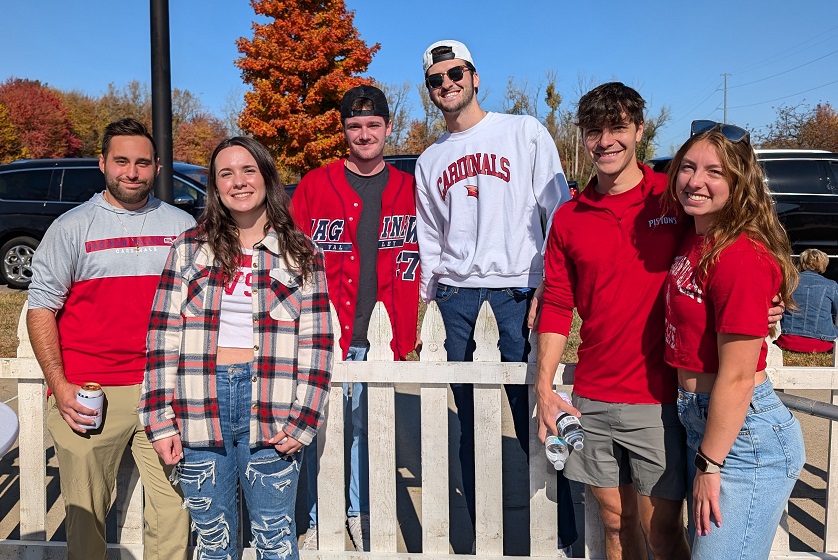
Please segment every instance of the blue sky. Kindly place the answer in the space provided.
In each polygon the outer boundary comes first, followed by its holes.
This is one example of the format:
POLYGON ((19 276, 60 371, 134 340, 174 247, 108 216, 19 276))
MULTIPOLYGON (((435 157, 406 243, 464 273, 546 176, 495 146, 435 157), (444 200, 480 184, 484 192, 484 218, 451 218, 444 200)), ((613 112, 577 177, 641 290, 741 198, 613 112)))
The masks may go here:
MULTIPOLYGON (((469 46, 481 79, 484 109, 499 110, 509 76, 536 88, 551 70, 556 72, 566 108, 578 98, 574 90, 580 81, 593 85, 616 79, 638 88, 655 114, 664 103, 672 109, 673 121, 659 135, 659 154, 667 153, 686 139, 690 121, 697 118, 723 119, 722 73, 728 73, 728 121, 757 130, 774 120, 777 106, 829 102, 838 109, 838 1, 812 0, 791 3, 782 0, 678 2, 660 0, 641 2, 531 0, 514 4, 497 0, 423 1, 347 0, 363 40, 382 44, 369 69, 369 75, 385 83, 421 83, 421 53, 431 42, 446 38, 460 39, 469 46)), ((150 84, 149 1, 40 0, 32 2, 9 2, 0 21, 0 81, 12 77, 37 79, 60 89, 102 94, 110 81, 120 86, 134 79, 150 84)), ((170 0, 172 85, 196 93, 209 110, 220 115, 227 96, 241 94, 246 89, 233 62, 239 56, 234 43, 239 36, 252 37, 253 10, 246 0, 170 0)), ((417 117, 421 109, 418 94, 413 93, 412 104, 417 117)))

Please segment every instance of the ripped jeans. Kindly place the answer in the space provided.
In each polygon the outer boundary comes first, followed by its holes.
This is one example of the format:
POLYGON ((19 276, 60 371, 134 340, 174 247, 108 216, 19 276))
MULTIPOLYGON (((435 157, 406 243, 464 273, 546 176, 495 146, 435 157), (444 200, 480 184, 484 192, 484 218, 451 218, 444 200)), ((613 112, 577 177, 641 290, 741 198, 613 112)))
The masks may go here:
POLYGON ((249 424, 251 413, 251 363, 217 366, 216 372, 223 448, 184 448, 184 458, 178 465, 175 472, 184 495, 184 503, 192 518, 192 527, 197 536, 197 560, 237 560, 238 510, 237 505, 238 485, 241 485, 251 523, 252 545, 257 551, 257 558, 267 560, 290 560, 299 558, 294 512, 299 472, 298 456, 289 457, 278 454, 273 446, 249 448, 249 424))

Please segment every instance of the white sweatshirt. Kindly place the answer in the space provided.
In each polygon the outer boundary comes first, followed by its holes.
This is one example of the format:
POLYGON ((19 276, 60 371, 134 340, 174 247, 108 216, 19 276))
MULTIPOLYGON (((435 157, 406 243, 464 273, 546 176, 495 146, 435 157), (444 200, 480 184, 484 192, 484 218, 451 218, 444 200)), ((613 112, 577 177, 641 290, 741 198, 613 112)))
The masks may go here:
POLYGON ((416 169, 417 203, 417 228, 421 266, 420 294, 425 302, 434 300, 438 282, 461 287, 509 288, 538 286, 543 276, 544 217, 548 231, 553 214, 559 205, 571 198, 556 146, 546 129, 534 117, 488 113, 478 124, 461 133, 446 133, 419 156, 416 169))

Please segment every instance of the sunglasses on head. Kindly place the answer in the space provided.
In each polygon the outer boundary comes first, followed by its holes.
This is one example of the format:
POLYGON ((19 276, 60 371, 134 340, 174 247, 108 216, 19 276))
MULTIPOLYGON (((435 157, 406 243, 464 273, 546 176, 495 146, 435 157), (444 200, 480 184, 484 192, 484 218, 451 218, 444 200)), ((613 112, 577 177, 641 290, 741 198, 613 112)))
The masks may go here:
POLYGON ((446 74, 452 82, 457 82, 463 79, 465 71, 472 71, 468 66, 463 65, 463 66, 454 67, 447 70, 446 72, 431 74, 426 77, 426 83, 430 89, 435 89, 440 88, 443 84, 446 74))
POLYGON ((735 143, 740 141, 749 142, 749 131, 734 125, 716 122, 711 120, 696 120, 691 123, 691 132, 690 136, 713 130, 719 130, 725 138, 735 143))

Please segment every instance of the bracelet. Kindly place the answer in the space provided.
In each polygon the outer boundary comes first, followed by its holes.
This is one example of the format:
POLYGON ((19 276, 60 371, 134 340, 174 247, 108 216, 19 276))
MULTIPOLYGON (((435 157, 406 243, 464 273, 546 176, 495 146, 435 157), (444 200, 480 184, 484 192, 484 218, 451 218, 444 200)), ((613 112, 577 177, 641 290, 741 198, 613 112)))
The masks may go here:
POLYGON ((709 457, 702 451, 701 447, 700 445, 697 452, 700 455, 710 463, 719 467, 723 467, 725 462, 724 460, 720 463, 716 462, 716 461, 709 457))

